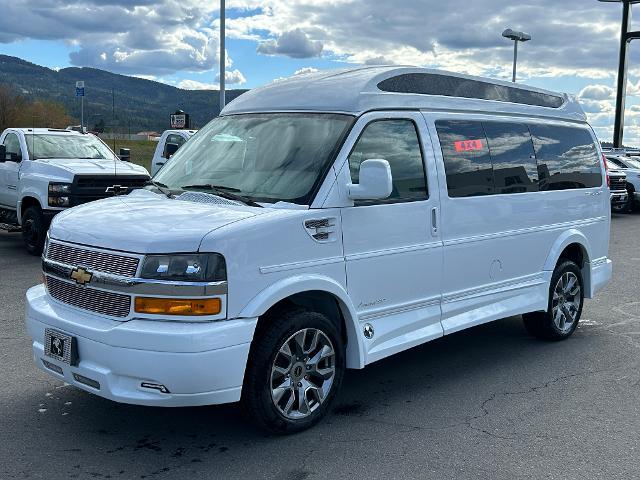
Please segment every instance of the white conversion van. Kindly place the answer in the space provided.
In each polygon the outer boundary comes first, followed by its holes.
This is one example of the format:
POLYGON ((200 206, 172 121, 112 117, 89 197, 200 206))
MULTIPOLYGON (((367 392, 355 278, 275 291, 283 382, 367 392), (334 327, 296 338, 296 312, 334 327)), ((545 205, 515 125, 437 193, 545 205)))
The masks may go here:
POLYGON ((130 194, 88 204, 60 213, 52 223, 43 259, 45 283, 28 290, 26 317, 36 364, 54 377, 113 401, 156 406, 192 406, 240 401, 256 423, 274 432, 294 432, 308 427, 325 415, 341 384, 345 368, 361 369, 373 362, 451 333, 508 316, 523 315, 525 328, 539 339, 564 340, 576 330, 585 298, 591 298, 609 281, 613 268, 608 256, 610 221, 609 193, 600 147, 579 105, 571 97, 513 84, 417 68, 369 67, 300 76, 245 93, 187 142, 153 179, 154 185, 130 194))

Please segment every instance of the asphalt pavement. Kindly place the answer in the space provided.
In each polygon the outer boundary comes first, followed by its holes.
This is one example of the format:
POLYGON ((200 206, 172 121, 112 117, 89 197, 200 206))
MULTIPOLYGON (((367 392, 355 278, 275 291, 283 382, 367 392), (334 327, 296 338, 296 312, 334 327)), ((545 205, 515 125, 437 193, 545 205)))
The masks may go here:
POLYGON ((437 340, 357 371, 348 371, 332 414, 316 428, 291 437, 269 436, 244 422, 236 405, 208 407, 165 409, 118 404, 84 392, 47 376, 34 366, 23 316, 25 290, 40 281, 40 261, 24 252, 18 234, 0 234, 0 478, 95 479, 342 479, 432 478, 437 479, 639 479, 640 473, 640 215, 614 215, 610 256, 614 259, 614 281, 595 298, 586 302, 580 327, 567 342, 544 343, 528 337, 519 317, 505 319, 437 340))

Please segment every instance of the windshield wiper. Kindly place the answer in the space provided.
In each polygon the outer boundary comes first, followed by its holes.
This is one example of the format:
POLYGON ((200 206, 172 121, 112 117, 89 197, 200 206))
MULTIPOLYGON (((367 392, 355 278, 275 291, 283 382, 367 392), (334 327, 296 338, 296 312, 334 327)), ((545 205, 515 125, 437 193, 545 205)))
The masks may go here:
POLYGON ((232 192, 241 192, 237 188, 220 185, 204 184, 197 184, 195 185, 188 185, 179 187, 184 190, 191 189, 212 191, 218 196, 231 200, 235 200, 250 206, 261 207, 263 206, 249 198, 232 192))
POLYGON ((159 182, 152 180, 147 180, 143 185, 145 186, 150 185, 155 187, 162 193, 169 198, 173 198, 173 196, 168 186, 160 182, 159 182))

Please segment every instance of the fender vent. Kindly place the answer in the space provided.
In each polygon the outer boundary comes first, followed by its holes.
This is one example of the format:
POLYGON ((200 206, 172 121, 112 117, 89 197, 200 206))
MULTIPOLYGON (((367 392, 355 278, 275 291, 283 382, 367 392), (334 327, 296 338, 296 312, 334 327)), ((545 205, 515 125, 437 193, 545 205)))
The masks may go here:
POLYGON ((335 230, 336 220, 335 218, 324 218, 320 219, 313 219, 304 221, 304 226, 308 234, 316 241, 322 243, 332 242, 336 240, 335 230))

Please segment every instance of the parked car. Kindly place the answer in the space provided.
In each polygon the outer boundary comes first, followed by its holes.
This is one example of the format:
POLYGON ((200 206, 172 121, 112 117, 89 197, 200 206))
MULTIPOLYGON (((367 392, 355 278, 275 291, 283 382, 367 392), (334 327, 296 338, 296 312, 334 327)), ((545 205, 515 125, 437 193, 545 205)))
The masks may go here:
POLYGON ((158 144, 155 150, 152 162, 151 174, 154 176, 179 148, 196 133, 196 130, 165 130, 159 139, 158 144))
POLYGON ((605 158, 606 165, 608 166, 608 174, 610 191, 611 207, 614 211, 622 211, 627 209, 629 196, 627 189, 627 176, 625 172, 619 169, 614 166, 605 158))
POLYGON ((142 167, 121 160, 96 136, 68 130, 39 128, 9 128, 0 135, 0 228, 12 231, 22 231, 25 246, 30 253, 40 256, 51 218, 62 210, 91 201, 130 191, 143 185, 149 178, 148 172, 142 167))
POLYGON ((341 385, 346 367, 359 369, 404 350, 451 333, 505 317, 523 315, 526 329, 539 339, 566 340, 577 328, 585 298, 592 298, 612 277, 612 263, 608 256, 611 214, 602 151, 581 107, 572 97, 510 83, 409 67, 370 67, 305 75, 249 91, 226 106, 222 113, 191 138, 153 179, 154 185, 132 193, 124 202, 116 198, 88 204, 59 215, 52 224, 43 262, 45 283, 28 290, 26 318, 37 366, 52 376, 107 399, 143 405, 186 406, 239 402, 257 424, 276 432, 295 432, 312 426, 326 414, 341 385))
POLYGON ((632 211, 640 205, 640 160, 636 157, 630 157, 623 155, 607 155, 607 159, 609 166, 620 170, 626 174, 626 190, 628 194, 628 200, 624 207, 628 212, 632 211))

